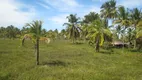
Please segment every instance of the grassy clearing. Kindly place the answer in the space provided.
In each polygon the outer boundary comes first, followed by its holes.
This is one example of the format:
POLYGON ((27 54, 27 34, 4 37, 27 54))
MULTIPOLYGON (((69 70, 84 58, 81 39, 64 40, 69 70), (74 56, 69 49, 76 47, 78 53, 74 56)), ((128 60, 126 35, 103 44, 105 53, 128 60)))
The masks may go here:
POLYGON ((40 65, 38 66, 35 65, 35 56, 33 46, 31 42, 32 41, 26 41, 26 46, 24 47, 19 47, 20 41, 18 40, 0 40, 0 80, 142 80, 142 54, 139 52, 128 52, 128 50, 121 51, 123 50, 121 49, 113 49, 114 52, 112 52, 104 50, 103 49, 101 53, 95 53, 93 48, 86 44, 82 44, 74 45, 70 43, 67 41, 56 41, 51 43, 47 45, 43 43, 40 44, 40 65))

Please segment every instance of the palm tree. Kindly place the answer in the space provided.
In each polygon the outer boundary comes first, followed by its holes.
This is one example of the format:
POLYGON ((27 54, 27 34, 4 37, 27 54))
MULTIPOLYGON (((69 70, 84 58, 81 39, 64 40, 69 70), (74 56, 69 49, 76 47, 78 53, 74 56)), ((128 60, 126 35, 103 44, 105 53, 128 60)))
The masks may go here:
POLYGON ((111 36, 111 33, 109 29, 107 28, 105 28, 105 21, 100 19, 96 20, 94 20, 88 28, 88 32, 89 30, 87 37, 89 37, 91 41, 92 40, 95 44, 96 45, 95 48, 96 52, 100 52, 99 51, 100 46, 102 46, 104 41, 104 34, 109 35, 107 36, 111 36))
MULTIPOLYGON (((108 1, 103 4, 102 3, 101 10, 101 17, 104 18, 105 22, 105 27, 108 28, 109 27, 108 22, 108 21, 112 19, 112 22, 117 16, 117 12, 116 1, 114 0, 110 0, 108 1)), ((112 38, 106 35, 104 36, 105 40, 106 42, 107 40, 107 42, 112 40, 112 38)))
POLYGON ((99 14, 94 12, 90 12, 90 13, 84 16, 83 24, 84 23, 88 24, 99 18, 99 14))
POLYGON ((108 21, 109 19, 113 19, 116 18, 117 14, 116 8, 117 9, 116 5, 116 1, 115 0, 111 0, 106 2, 101 6, 101 18, 102 16, 105 20, 105 26, 108 27, 108 21))
MULTIPOLYGON (((142 19, 142 14, 141 10, 137 9, 139 8, 133 8, 135 9, 131 10, 131 17, 132 25, 135 29, 136 31, 137 29, 138 25, 139 27, 139 23, 141 23, 142 19)), ((134 45, 134 50, 136 47, 136 38, 137 30, 135 34, 134 45)))
POLYGON ((99 19, 100 18, 98 13, 92 12, 88 13, 90 14, 85 15, 83 20, 81 24, 82 36, 84 39, 85 40, 88 33, 88 29, 87 31, 89 25, 95 20, 99 19))
POLYGON ((6 28, 2 27, 0 27, 0 37, 4 39, 6 38, 7 34, 6 28))
POLYGON ((46 35, 46 31, 47 33, 46 29, 42 29, 41 34, 41 35, 45 37, 46 35))
POLYGON ((132 43, 132 39, 133 41, 135 37, 135 29, 133 27, 129 27, 128 29, 127 27, 127 36, 126 36, 128 40, 129 44, 130 42, 129 46, 129 48, 132 43))
MULTIPOLYGON (((128 9, 126 10, 124 6, 119 6, 118 8, 117 17, 114 21, 113 25, 114 24, 118 24, 117 25, 121 26, 121 36, 124 44, 124 38, 126 30, 126 28, 130 27, 131 26, 131 22, 129 18, 129 13, 128 9)), ((124 46, 123 47, 124 49, 124 46)))
MULTIPOLYGON (((39 65, 39 40, 41 36, 42 28, 42 21, 41 21, 36 20, 36 21, 31 22, 33 23, 28 23, 25 25, 30 27, 30 35, 32 38, 35 46, 36 56, 36 65, 39 65)), ((22 42, 24 42, 24 39, 26 38, 23 38, 22 42)))
POLYGON ((50 38, 54 41, 56 37, 56 33, 52 30, 50 30, 46 33, 46 37, 50 38))
POLYGON ((79 18, 76 17, 76 13, 75 15, 71 14, 68 16, 67 17, 69 23, 64 23, 63 26, 66 25, 67 25, 67 30, 69 34, 69 38, 71 38, 74 44, 75 42, 75 41, 79 36, 80 38, 80 29, 77 25, 79 22, 79 18))
POLYGON ((64 29, 62 29, 60 33, 60 36, 62 39, 66 39, 66 30, 64 29))

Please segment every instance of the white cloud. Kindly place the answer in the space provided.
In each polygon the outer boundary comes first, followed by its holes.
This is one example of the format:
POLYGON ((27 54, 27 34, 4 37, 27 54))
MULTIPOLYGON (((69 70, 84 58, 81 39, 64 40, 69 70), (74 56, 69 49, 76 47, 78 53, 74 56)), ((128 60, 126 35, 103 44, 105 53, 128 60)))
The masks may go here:
POLYGON ((68 14, 62 14, 60 15, 54 16, 49 18, 48 20, 50 20, 56 24, 62 25, 67 22, 66 16, 67 18, 68 14))
POLYGON ((78 8, 82 6, 83 5, 81 5, 75 0, 44 0, 45 3, 49 5, 55 9, 56 9, 63 12, 75 12, 78 8))
POLYGON ((117 1, 119 5, 122 5, 128 8, 140 7, 142 3, 142 0, 119 0, 121 1, 117 1))
POLYGON ((14 25, 18 27, 21 27, 26 23, 30 21, 34 18, 35 14, 35 9, 34 8, 30 6, 30 8, 23 4, 19 3, 14 0, 1 0, 0 3, 0 26, 3 26, 14 25), (24 8, 28 11, 21 11, 22 8, 24 8))
POLYGON ((93 12, 100 13, 100 7, 95 6, 91 6, 89 10, 87 11, 93 12))
POLYGON ((36 3, 43 7, 47 9, 50 9, 50 7, 45 4, 38 2, 36 3))
POLYGON ((94 2, 99 2, 97 1, 101 2, 105 2, 109 0, 91 0, 94 2))
MULTIPOLYGON (((78 17, 79 17, 83 18, 84 16, 85 15, 90 14, 88 13, 93 12, 100 13, 100 8, 95 6, 91 6, 87 7, 83 7, 77 11, 76 10, 77 16, 78 17)), ((63 25, 64 23, 68 22, 66 17, 70 15, 68 14, 72 14, 70 13, 66 14, 60 14, 49 18, 48 20, 50 20, 55 24, 63 25)))

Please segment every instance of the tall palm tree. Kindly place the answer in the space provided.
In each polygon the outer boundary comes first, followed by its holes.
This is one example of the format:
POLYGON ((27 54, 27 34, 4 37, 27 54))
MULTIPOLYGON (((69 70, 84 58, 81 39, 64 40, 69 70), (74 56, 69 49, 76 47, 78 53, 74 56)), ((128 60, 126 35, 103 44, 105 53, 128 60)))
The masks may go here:
POLYGON ((94 12, 90 12, 90 13, 84 16, 83 24, 84 23, 88 24, 99 18, 99 14, 94 12))
MULTIPOLYGON (((41 36, 42 30, 42 21, 41 21, 36 20, 36 21, 31 22, 33 23, 28 23, 25 25, 30 27, 30 35, 32 38, 35 46, 36 54, 36 65, 39 65, 39 40, 41 36)), ((24 40, 23 38, 22 43, 24 40)))
POLYGON ((88 29, 87 31, 89 25, 95 20, 99 19, 100 18, 98 13, 92 12, 90 12, 90 13, 84 16, 84 20, 83 20, 81 25, 82 27, 81 26, 82 30, 82 34, 84 38, 85 40, 88 33, 88 29))
POLYGON ((116 18, 117 14, 117 10, 115 9, 117 9, 116 5, 116 1, 115 0, 111 0, 106 2, 101 6, 101 17, 105 19, 105 26, 108 27, 108 21, 109 19, 113 19, 116 18))
POLYGON ((67 25, 67 30, 69 34, 69 38, 71 38, 74 44, 75 42, 75 41, 79 36, 80 38, 80 29, 77 25, 79 22, 79 18, 76 17, 76 13, 75 15, 71 14, 68 16, 67 15, 68 23, 64 23, 63 26, 66 25, 67 25))
MULTIPOLYGON (((141 10, 137 9, 139 8, 133 8, 135 9, 131 10, 131 17, 132 25, 135 29, 136 31, 137 29, 138 25, 139 27, 139 23, 141 23, 142 19, 142 14, 141 10)), ((135 34, 134 44, 134 48, 136 48, 136 38, 137 30, 135 34)))
POLYGON ((91 41, 92 40, 95 44, 95 48, 96 52, 99 52, 100 46, 102 46, 104 41, 104 34, 109 35, 107 36, 111 36, 111 33, 109 29, 107 28, 105 28, 105 21, 100 19, 96 20, 94 20, 94 23, 93 21, 89 27, 88 28, 88 32, 89 30, 87 37, 89 37, 91 41))
MULTIPOLYGON (((124 6, 119 6, 118 8, 117 17, 114 21, 113 25, 114 24, 118 24, 117 25, 121 26, 121 36, 123 39, 122 38, 123 42, 124 44, 124 39, 126 28, 130 27, 131 26, 131 22, 129 18, 129 12, 127 8, 126 10, 124 6)), ((124 46, 123 47, 124 49, 124 46)))
POLYGON ((125 30, 127 26, 128 28, 131 24, 131 22, 129 18, 129 14, 128 9, 126 10, 124 6, 120 6, 119 5, 117 14, 118 16, 116 20, 114 20, 114 24, 117 24, 121 26, 122 28, 123 26, 125 30))
POLYGON ((133 27, 129 27, 127 30, 127 34, 128 42, 129 42, 132 43, 130 42, 134 39, 135 33, 135 31, 133 27))
MULTIPOLYGON (((109 26, 108 21, 112 19, 112 22, 117 16, 117 12, 116 1, 114 0, 108 0, 110 1, 106 1, 103 5, 102 3, 101 10, 101 17, 104 18, 105 22, 105 27, 108 28, 109 26)), ((111 41, 112 39, 106 35, 104 36, 105 40, 106 41, 111 41)))

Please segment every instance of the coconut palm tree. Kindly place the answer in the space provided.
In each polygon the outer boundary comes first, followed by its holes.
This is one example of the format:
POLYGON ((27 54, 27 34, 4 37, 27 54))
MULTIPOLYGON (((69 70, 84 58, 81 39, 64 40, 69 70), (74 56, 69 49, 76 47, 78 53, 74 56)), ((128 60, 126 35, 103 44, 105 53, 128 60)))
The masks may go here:
POLYGON ((72 39, 73 43, 75 43, 75 41, 79 36, 80 38, 80 29, 77 25, 79 22, 79 18, 76 17, 76 13, 75 15, 71 14, 68 16, 67 15, 68 23, 64 23, 63 26, 66 25, 67 25, 67 30, 69 34, 69 38, 72 39))
MULTIPOLYGON (((137 28, 141 22, 142 20, 142 14, 141 10, 137 9, 139 8, 133 8, 135 9, 131 10, 131 15, 130 13, 132 24, 132 25, 135 29, 136 31, 137 29, 137 28)), ((134 44, 134 48, 136 48, 136 38, 137 30, 135 34, 134 44)))
MULTIPOLYGON (((133 27, 129 27, 128 29, 127 27, 127 31, 126 29, 127 33, 126 37, 129 43, 132 44, 133 39, 134 41, 135 35, 135 29, 133 27)), ((130 45, 129 46, 130 48, 130 45)))
MULTIPOLYGON (((30 36, 31 36, 35 46, 36 56, 36 65, 39 65, 39 40, 41 36, 42 28, 42 21, 41 21, 36 20, 36 21, 31 22, 33 23, 28 23, 25 25, 30 27, 30 36)), ((23 38, 22 42, 24 42, 24 39, 26 38, 23 38)))
POLYGON ((124 27, 124 29, 125 29, 131 25, 131 22, 129 18, 129 14, 128 9, 126 10, 124 6, 119 6, 118 9, 117 15, 118 15, 117 19, 114 20, 114 24, 118 24, 119 25, 122 27, 124 27))
MULTIPOLYGON (((118 24, 117 25, 121 26, 121 36, 123 39, 122 38, 124 44, 124 38, 125 34, 126 30, 125 32, 126 28, 127 28, 131 26, 131 22, 129 18, 129 12, 127 8, 126 10, 124 6, 119 6, 118 8, 117 17, 114 21, 113 25, 114 24, 118 24)), ((124 47, 124 46, 123 45, 123 47, 124 47)))
POLYGON ((87 37, 91 39, 90 40, 94 41, 92 42, 95 43, 95 48, 96 52, 100 52, 99 51, 100 46, 102 46, 104 41, 104 34, 105 34, 109 36, 111 36, 111 33, 109 29, 107 28, 105 28, 105 21, 100 19, 96 20, 94 20, 88 28, 88 33, 87 37))
POLYGON ((50 30, 46 33, 46 37, 51 38, 54 42, 56 38, 56 33, 52 30, 50 30))
POLYGON ((117 10, 115 9, 117 9, 116 5, 116 1, 115 0, 111 0, 106 2, 101 6, 101 17, 105 19, 105 26, 108 27, 108 21, 109 19, 113 19, 116 18, 117 14, 117 10))
POLYGON ((82 31, 82 35, 84 38, 85 40, 88 33, 88 29, 87 31, 89 25, 95 20, 99 19, 100 18, 98 13, 92 12, 88 13, 90 14, 85 15, 83 20, 81 24, 82 28, 81 26, 82 31))
POLYGON ((84 23, 88 24, 99 18, 99 14, 94 12, 90 12, 90 13, 84 16, 83 24, 84 23))

